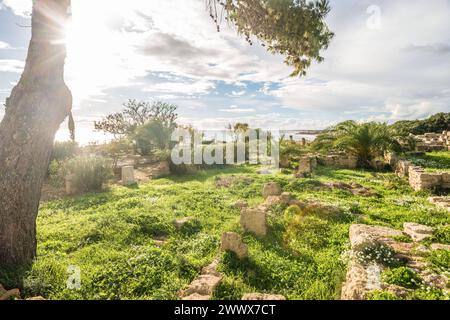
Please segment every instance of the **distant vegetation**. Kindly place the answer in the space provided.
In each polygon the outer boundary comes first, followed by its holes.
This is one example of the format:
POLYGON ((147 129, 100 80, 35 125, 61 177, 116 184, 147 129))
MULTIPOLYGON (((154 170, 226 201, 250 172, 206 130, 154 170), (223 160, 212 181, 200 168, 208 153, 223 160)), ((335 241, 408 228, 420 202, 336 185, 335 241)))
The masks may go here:
POLYGON ((396 137, 396 133, 385 124, 376 122, 358 123, 354 121, 346 121, 336 125, 318 136, 312 145, 312 149, 318 151, 323 151, 328 152, 333 150, 340 151, 345 151, 353 155, 358 158, 358 162, 360 167, 368 168, 372 167, 372 161, 382 156, 385 151, 400 151, 401 147, 399 141, 401 137, 396 137))
POLYGON ((446 130, 450 130, 450 113, 438 113, 424 120, 409 120, 399 121, 390 126, 390 128, 400 133, 419 135, 426 133, 441 133, 446 130))

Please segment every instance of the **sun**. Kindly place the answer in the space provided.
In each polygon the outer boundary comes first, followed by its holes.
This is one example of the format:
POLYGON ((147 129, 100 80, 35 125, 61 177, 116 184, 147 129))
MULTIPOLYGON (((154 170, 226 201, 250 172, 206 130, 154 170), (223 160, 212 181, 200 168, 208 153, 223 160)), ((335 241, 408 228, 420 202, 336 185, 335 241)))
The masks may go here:
POLYGON ((117 74, 117 65, 129 57, 128 53, 132 50, 123 34, 118 30, 114 30, 114 23, 121 20, 133 7, 125 1, 98 0, 94 1, 74 0, 72 4, 72 21, 66 26, 65 39, 67 50, 66 73, 66 81, 72 91, 75 102, 87 97, 100 94, 99 89, 113 85, 120 82, 120 72, 117 74))

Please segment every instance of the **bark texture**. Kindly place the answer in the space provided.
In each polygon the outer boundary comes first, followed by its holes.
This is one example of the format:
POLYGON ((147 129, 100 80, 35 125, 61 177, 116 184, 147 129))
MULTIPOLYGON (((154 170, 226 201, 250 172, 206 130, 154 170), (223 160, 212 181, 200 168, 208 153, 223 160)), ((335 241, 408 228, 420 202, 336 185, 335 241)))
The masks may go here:
POLYGON ((70 112, 72 104, 72 96, 64 81, 64 65, 66 54, 64 39, 64 28, 70 16, 70 0, 35 0, 33 5, 32 26, 32 36, 29 46, 25 68, 20 80, 14 88, 6 104, 6 113, 0 125, 0 267, 19 267, 30 264, 36 255, 36 222, 42 185, 47 171, 51 155, 54 137, 60 125, 70 112))

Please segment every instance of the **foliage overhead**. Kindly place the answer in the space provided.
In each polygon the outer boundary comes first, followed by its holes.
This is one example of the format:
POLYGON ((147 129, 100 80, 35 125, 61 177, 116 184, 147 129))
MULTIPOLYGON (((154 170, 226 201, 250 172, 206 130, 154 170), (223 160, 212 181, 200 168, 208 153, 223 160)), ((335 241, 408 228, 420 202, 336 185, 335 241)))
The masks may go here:
POLYGON ((249 43, 253 44, 252 37, 256 37, 270 53, 285 55, 285 63, 294 69, 291 76, 305 75, 306 71, 313 61, 321 62, 325 59, 321 55, 321 50, 327 49, 334 35, 329 29, 324 20, 330 11, 330 6, 328 0, 316 0, 312 1, 300 0, 206 0, 212 18, 216 24, 219 32, 223 17, 230 23, 236 26, 238 33, 244 35, 249 43))

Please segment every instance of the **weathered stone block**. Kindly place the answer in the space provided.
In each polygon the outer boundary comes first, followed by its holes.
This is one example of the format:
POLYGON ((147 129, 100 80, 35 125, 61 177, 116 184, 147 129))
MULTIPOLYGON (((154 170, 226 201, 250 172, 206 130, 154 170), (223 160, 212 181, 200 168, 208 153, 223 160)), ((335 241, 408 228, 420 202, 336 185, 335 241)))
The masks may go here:
POLYGON ((221 250, 234 252, 240 259, 245 259, 248 255, 248 246, 244 243, 243 242, 241 237, 239 234, 232 232, 227 232, 222 235, 221 242, 221 250))
POLYGON ((134 178, 134 167, 132 166, 126 166, 122 167, 122 181, 123 185, 131 185, 136 183, 135 179, 134 178))
POLYGON ((409 174, 409 167, 410 167, 412 163, 410 161, 400 160, 402 161, 398 161, 395 167, 395 171, 398 176, 401 177, 407 177, 409 174))
POLYGON ((195 294, 202 296, 211 296, 214 291, 221 281, 223 277, 219 276, 206 274, 207 275, 201 275, 190 284, 188 288, 184 292, 184 296, 189 296, 195 294))
POLYGON ((244 208, 241 212, 240 221, 241 225, 245 231, 250 232, 258 236, 265 236, 267 233, 267 223, 266 212, 258 208, 244 208))
POLYGON ((160 162, 152 171, 151 174, 152 178, 157 178, 170 175, 171 174, 169 162, 167 161, 162 161, 164 162, 160 162))
POLYGON ((67 176, 66 175, 65 182, 65 190, 67 195, 73 195, 77 193, 79 191, 75 188, 74 181, 74 176, 75 175, 71 174, 67 176))
POLYGON ((277 301, 286 300, 286 298, 282 295, 271 294, 255 293, 248 293, 250 294, 245 294, 242 298, 242 300, 251 300, 255 301, 260 300, 268 300, 277 301))
POLYGON ((350 225, 349 236, 352 250, 357 251, 361 251, 368 247, 372 247, 377 244, 386 240, 394 237, 398 237, 403 235, 401 231, 385 227, 379 226, 374 226, 359 224, 350 225))
POLYGON ((274 182, 270 182, 270 183, 265 184, 263 190, 263 195, 264 199, 265 199, 270 196, 277 196, 281 195, 282 191, 280 186, 278 183, 274 182))
POLYGON ((247 208, 248 206, 248 205, 247 201, 243 200, 238 200, 234 205, 234 207, 240 210, 244 209, 242 208, 247 208))
POLYGON ((297 172, 298 175, 306 175, 312 173, 313 169, 311 159, 310 157, 303 157, 299 160, 299 164, 297 172))
POLYGON ((431 227, 415 223, 404 223, 403 228, 404 226, 404 233, 408 235, 415 241, 421 241, 431 237, 433 234, 434 229, 431 227))

